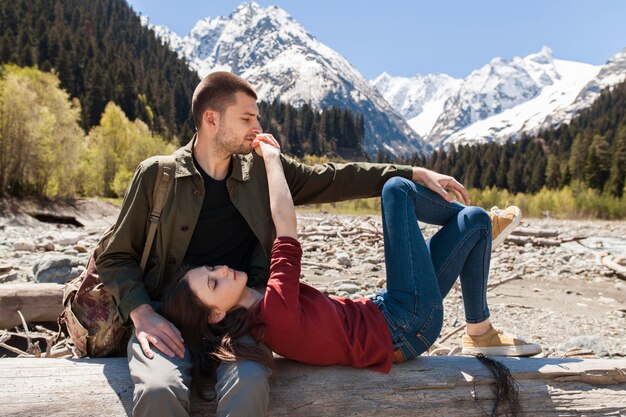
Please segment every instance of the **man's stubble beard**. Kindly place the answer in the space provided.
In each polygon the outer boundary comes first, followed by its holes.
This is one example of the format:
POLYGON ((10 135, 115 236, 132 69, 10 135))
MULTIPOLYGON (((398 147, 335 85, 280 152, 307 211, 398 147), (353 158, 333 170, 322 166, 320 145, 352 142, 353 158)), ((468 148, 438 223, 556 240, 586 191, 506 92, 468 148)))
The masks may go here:
POLYGON ((251 146, 246 146, 243 138, 239 140, 233 136, 229 136, 225 125, 221 124, 216 135, 215 140, 215 147, 216 153, 229 157, 234 154, 249 154, 252 150, 251 146))

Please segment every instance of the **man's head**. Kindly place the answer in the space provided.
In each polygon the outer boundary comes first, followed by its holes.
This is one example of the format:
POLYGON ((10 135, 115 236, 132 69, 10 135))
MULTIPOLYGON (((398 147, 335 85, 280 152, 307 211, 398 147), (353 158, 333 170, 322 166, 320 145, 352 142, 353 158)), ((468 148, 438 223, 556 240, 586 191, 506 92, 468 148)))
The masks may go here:
POLYGON ((207 110, 211 109, 219 113, 223 113, 227 107, 235 103, 236 97, 236 93, 241 92, 257 101, 258 97, 250 84, 242 78, 228 72, 221 71, 212 73, 204 77, 197 86, 193 94, 192 103, 192 112, 197 130, 201 129, 203 116, 207 110))
POLYGON ((227 72, 216 72, 208 75, 201 81, 194 92, 192 103, 192 110, 200 139, 206 139, 213 143, 215 152, 228 157, 233 154, 245 154, 251 152, 253 140, 257 134, 263 132, 258 120, 259 112, 256 102, 257 97, 252 87, 243 79, 227 72))

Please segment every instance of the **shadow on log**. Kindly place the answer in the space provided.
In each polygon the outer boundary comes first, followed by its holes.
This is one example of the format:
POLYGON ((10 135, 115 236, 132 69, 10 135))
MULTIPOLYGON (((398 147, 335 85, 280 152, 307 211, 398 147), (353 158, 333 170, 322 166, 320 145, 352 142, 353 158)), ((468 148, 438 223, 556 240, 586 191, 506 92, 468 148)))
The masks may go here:
MULTIPOLYGON (((389 375, 342 367, 311 367, 278 358, 275 375, 271 381, 270 416, 447 416, 482 417, 490 414, 494 401, 492 374, 476 358, 467 356, 423 357, 393 367, 389 375)), ((130 415, 133 388, 125 358, 72 360, 52 359, 0 359, 0 401, 3 416, 121 416, 130 415)), ((518 384, 523 413, 527 416, 622 415, 626 412, 626 359, 563 359, 559 358, 533 359, 496 358, 510 369, 518 384)), ((215 411, 215 404, 193 398, 191 416, 212 416, 215 411)))

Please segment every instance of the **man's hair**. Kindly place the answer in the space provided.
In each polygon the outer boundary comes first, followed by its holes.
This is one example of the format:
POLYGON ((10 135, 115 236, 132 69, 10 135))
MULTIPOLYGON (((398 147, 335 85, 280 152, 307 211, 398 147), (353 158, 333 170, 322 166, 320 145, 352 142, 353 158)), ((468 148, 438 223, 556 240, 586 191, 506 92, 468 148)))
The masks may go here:
POLYGON ((197 86, 193 94, 192 101, 192 112, 196 128, 199 129, 201 125, 204 112, 208 109, 214 109, 220 113, 224 112, 226 108, 235 103, 235 93, 242 92, 257 100, 257 96, 254 90, 250 84, 242 78, 228 72, 214 72, 204 77, 197 86))

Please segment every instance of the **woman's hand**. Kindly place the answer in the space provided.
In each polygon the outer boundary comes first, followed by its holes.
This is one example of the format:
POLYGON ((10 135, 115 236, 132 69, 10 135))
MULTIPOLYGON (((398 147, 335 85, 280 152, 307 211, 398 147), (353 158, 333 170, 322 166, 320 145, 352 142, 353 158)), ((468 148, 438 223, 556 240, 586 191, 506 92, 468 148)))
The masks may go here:
POLYGON ((450 176, 441 174, 421 167, 413 167, 413 181, 420 181, 428 188, 442 196, 448 202, 454 201, 447 191, 452 191, 456 197, 458 201, 463 201, 466 205, 470 205, 470 200, 469 195, 465 187, 454 178, 450 176))
POLYGON ((280 154, 280 146, 274 137, 270 134, 258 134, 252 143, 252 146, 259 156, 264 157, 272 156, 276 156, 280 154))

